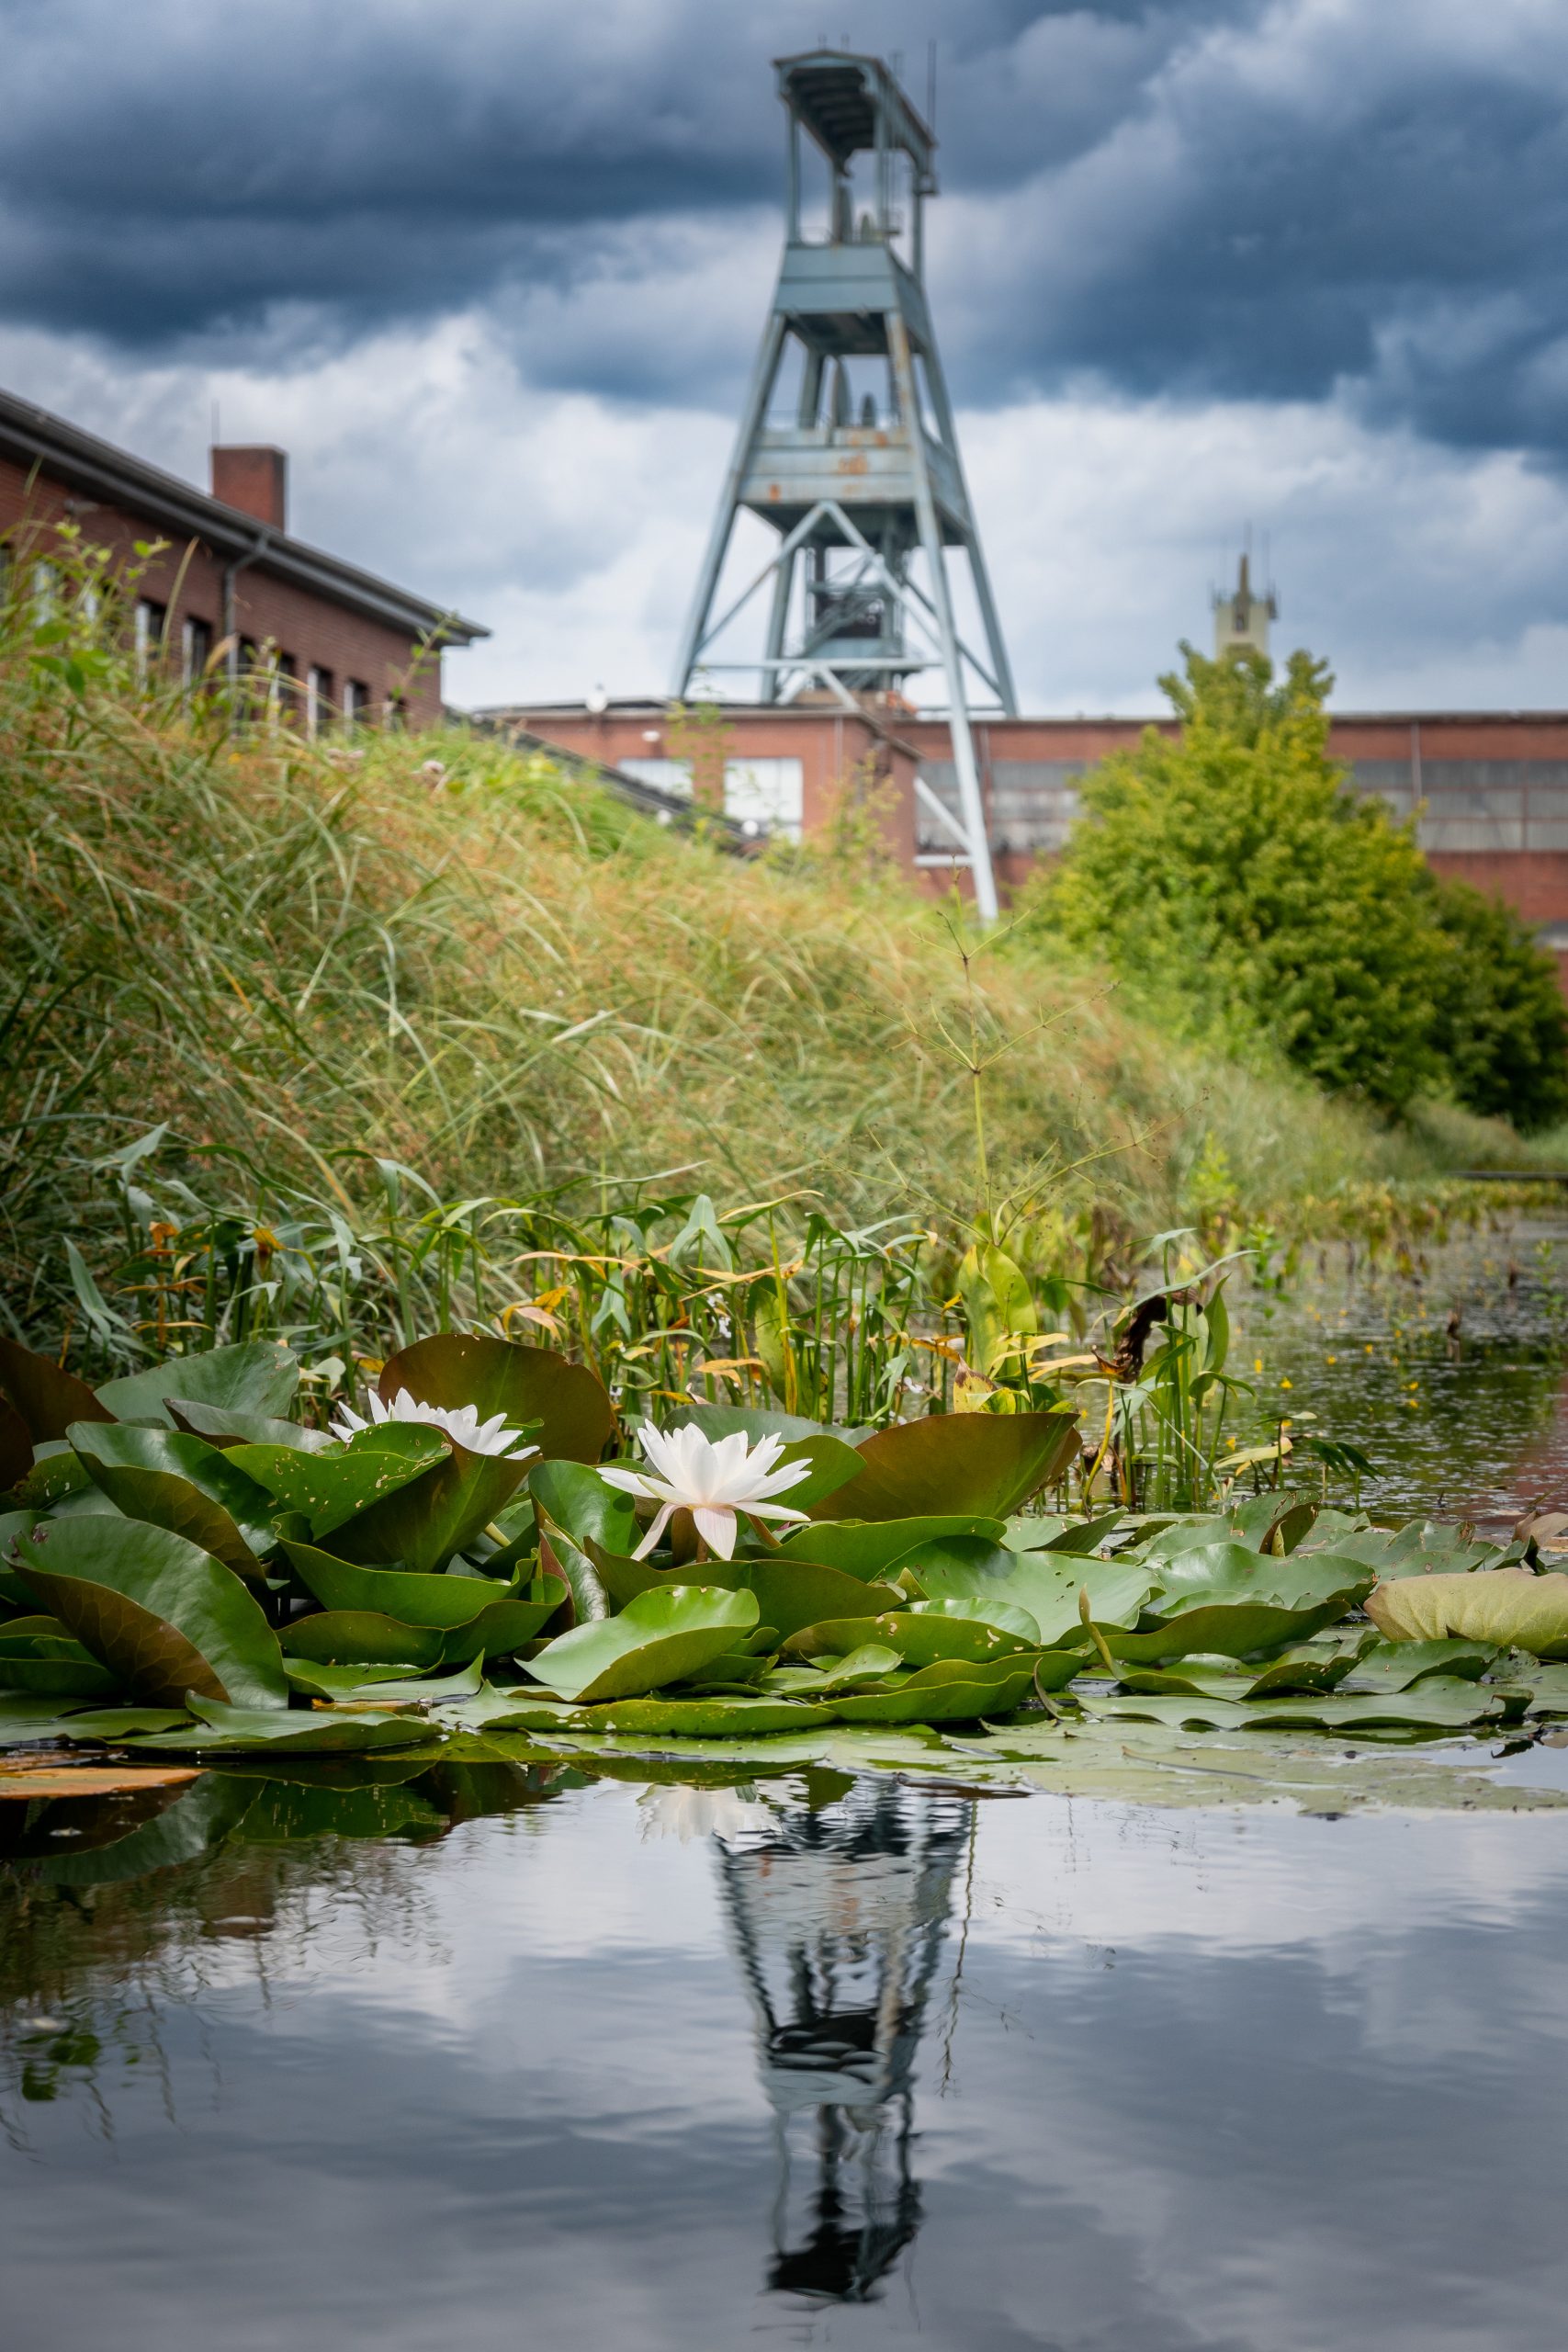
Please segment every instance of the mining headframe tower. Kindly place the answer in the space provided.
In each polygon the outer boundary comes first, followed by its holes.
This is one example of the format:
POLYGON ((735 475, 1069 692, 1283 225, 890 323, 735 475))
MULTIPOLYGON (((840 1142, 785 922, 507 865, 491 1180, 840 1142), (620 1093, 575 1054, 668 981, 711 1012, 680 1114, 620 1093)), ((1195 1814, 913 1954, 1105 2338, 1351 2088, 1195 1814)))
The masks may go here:
POLYGON ((924 286, 924 203, 936 192, 935 138, 885 62, 873 56, 826 49, 774 62, 787 123, 787 229, 782 266, 674 673, 672 694, 682 700, 697 673, 761 669, 763 704, 829 695, 852 712, 926 669, 943 672, 958 808, 919 784, 928 816, 955 839, 954 863, 970 867, 977 912, 991 919, 998 903, 971 725, 971 707, 1016 716, 1015 692, 969 494, 924 286), (738 517, 744 512, 758 516, 778 535, 772 555, 737 599, 716 611, 719 582, 738 517), (726 661, 720 644, 739 615, 766 589, 769 599, 762 656, 726 661), (984 640, 983 655, 959 637, 948 560, 965 557, 984 640), (826 205, 812 206, 808 172, 826 164, 826 205))

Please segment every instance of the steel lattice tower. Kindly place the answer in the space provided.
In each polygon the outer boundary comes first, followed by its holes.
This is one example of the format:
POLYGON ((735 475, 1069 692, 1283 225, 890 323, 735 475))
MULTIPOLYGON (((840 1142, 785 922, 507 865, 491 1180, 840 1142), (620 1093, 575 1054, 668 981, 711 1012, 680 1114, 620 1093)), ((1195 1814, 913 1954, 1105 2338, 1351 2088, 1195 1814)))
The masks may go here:
POLYGON ((1017 714, 1012 681, 959 454, 955 427, 923 287, 924 199, 936 192, 933 136, 886 65, 874 57, 828 50, 774 62, 788 127, 787 233, 781 272, 676 667, 673 695, 685 697, 695 672, 761 669, 764 702, 825 689, 853 709, 924 669, 943 671, 961 811, 957 820, 921 779, 915 786, 928 812, 958 840, 983 920, 995 916, 997 902, 970 721, 971 674, 1008 716, 1017 714), (714 604, 738 514, 758 514, 777 531, 777 548, 739 598, 716 615, 714 604), (761 661, 720 661, 710 650, 765 585, 772 590, 761 661), (956 632, 948 551, 965 553, 988 656, 984 661, 956 632), (803 133, 828 164, 826 231, 809 235, 803 224, 803 133), (775 416, 774 400, 799 366, 793 416, 775 416))

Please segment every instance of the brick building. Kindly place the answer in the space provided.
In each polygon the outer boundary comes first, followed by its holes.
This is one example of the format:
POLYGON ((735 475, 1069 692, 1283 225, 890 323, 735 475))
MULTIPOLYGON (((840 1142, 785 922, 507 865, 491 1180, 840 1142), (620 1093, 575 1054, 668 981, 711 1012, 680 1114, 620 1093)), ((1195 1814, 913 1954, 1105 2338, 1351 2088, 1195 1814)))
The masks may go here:
POLYGON ((167 542, 137 584, 135 624, 139 650, 174 662, 188 683, 216 669, 232 677, 265 667, 283 707, 310 733, 333 723, 430 725, 442 715, 441 649, 469 644, 489 631, 289 536, 287 526, 287 458, 270 447, 214 447, 210 495, 12 395, 0 390, 0 541, 13 563, 35 567, 40 595, 49 593, 49 563, 61 522, 79 525, 84 540, 130 564, 136 542, 167 542))
MULTIPOLYGON (((1360 792, 1382 797, 1402 820, 1416 816, 1418 840, 1434 870, 1461 876, 1513 904, 1555 954, 1568 989, 1568 712, 1348 715, 1333 718, 1330 748, 1360 792)), ((725 707, 723 726, 705 740, 711 774, 697 782, 740 820, 796 834, 820 826, 844 780, 857 772, 886 780, 893 841, 905 862, 946 888, 955 863, 949 837, 914 783, 953 809, 958 797, 946 723, 870 699, 859 712, 820 701, 725 707)), ((999 888, 1018 883, 1034 858, 1059 851, 1077 807, 1077 777, 1112 750, 1134 745, 1149 723, 1175 731, 1171 720, 1018 718, 977 721, 975 742, 999 888)), ((693 753, 661 702, 613 702, 598 712, 578 703, 486 712, 491 723, 515 725, 668 790, 690 792, 693 753)))

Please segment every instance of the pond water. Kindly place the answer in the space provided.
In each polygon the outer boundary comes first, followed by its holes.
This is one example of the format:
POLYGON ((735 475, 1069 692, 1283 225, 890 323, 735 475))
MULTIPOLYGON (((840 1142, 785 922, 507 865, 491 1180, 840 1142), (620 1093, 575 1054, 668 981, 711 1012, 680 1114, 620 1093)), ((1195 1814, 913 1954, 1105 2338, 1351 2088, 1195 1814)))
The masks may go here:
MULTIPOLYGON (((1277 1294, 1245 1286, 1236 1302, 1238 1334, 1230 1369, 1256 1384, 1264 1408, 1291 1418, 1297 1437, 1310 1432, 1358 1444, 1375 1464, 1360 1498, 1374 1510, 1469 1518, 1491 1532, 1509 1528, 1527 1510, 1568 1507, 1568 1217, 1515 1217, 1404 1259, 1339 1244, 1306 1253, 1296 1277, 1277 1294)), ((1313 1466, 1304 1464, 1297 1476, 1313 1484, 1313 1466)))
POLYGON ((1090 2352, 1309 2352, 1375 2342, 1389 2352, 1534 2352, 1561 2340, 1568 2276, 1558 2176, 1568 2088, 1568 1810, 1307 1816, 1261 1804, 1185 1810, 1034 1793, 1011 1799, 818 1770, 716 1791, 496 1765, 359 1788, 211 1773, 173 1792, 4 1811, 12 1860, 0 1867, 0 2168, 7 2352, 89 2346, 401 2352, 720 2352, 744 2344, 1090 2352))

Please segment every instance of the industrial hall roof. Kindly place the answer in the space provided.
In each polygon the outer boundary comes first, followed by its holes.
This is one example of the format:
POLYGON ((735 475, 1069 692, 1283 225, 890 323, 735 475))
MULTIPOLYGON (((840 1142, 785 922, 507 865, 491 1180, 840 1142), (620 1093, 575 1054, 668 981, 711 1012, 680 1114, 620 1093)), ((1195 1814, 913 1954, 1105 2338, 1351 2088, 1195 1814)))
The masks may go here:
POLYGON ((444 643, 461 646, 490 636, 489 628, 412 594, 223 503, 39 407, 0 389, 0 457, 152 524, 176 543, 197 538, 221 557, 239 558, 301 589, 417 637, 438 635, 444 643))

